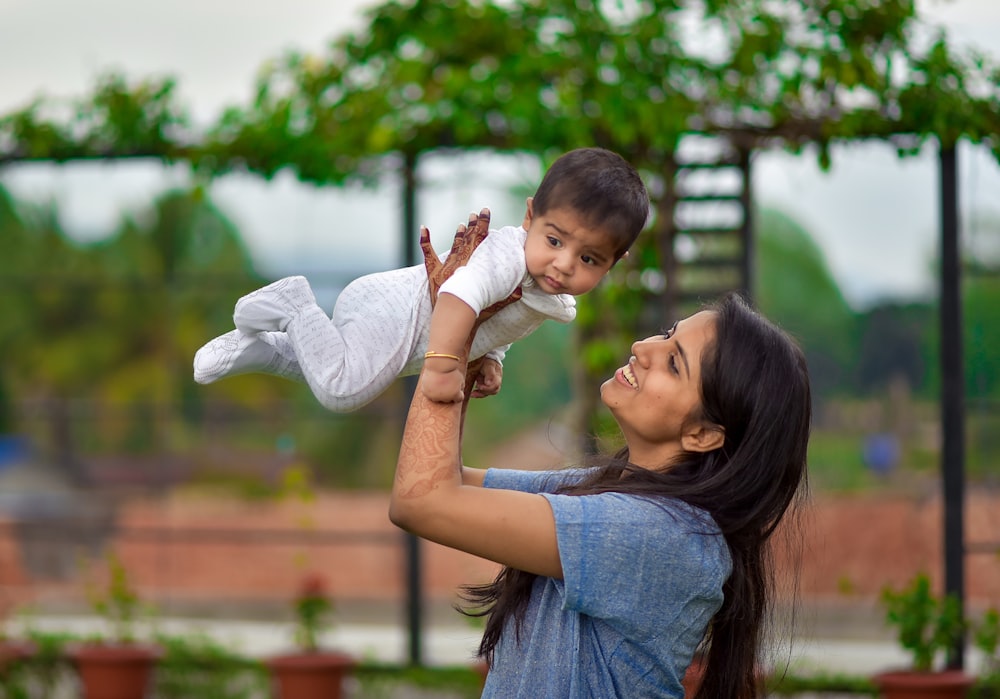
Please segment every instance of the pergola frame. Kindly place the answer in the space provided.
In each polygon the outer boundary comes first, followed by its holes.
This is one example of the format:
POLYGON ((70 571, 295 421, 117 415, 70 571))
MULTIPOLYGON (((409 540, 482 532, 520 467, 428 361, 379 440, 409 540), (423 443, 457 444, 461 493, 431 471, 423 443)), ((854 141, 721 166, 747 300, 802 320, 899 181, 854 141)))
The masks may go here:
MULTIPOLYGON (((943 560, 945 592, 958 600, 963 616, 965 605, 965 546, 964 523, 965 488, 965 423, 964 368, 962 333, 960 220, 958 198, 958 159, 956 145, 940 146, 938 159, 940 220, 939 319, 939 340, 942 381, 940 400, 940 421, 942 434, 941 475, 943 498, 943 560)), ((423 614, 422 591, 422 561, 419 539, 411 534, 406 534, 408 654, 410 664, 419 665, 423 662, 422 639, 423 614)), ((403 266, 414 266, 417 261, 412 231, 416 229, 416 154, 406 154, 403 167, 401 248, 403 266)), ((745 203, 743 289, 753 294, 752 252, 754 248, 754 230, 751 219, 750 156, 753 147, 744 144, 739 148, 745 183, 743 199, 745 203)), ((948 667, 960 669, 964 667, 964 637, 951 650, 948 656, 948 667)), ((415 377, 407 377, 401 411, 403 416, 416 384, 415 377)), ((754 141, 762 135, 757 132, 754 141)))

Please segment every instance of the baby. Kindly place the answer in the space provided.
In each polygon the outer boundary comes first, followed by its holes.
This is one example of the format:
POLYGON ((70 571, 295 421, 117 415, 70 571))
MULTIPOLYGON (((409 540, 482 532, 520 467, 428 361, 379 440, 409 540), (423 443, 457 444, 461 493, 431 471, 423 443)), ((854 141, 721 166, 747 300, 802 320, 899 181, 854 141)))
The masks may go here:
MULTIPOLYGON (((582 148, 565 153, 550 166, 533 197, 528 198, 522 225, 490 231, 467 260, 439 287, 436 305, 432 303, 426 267, 421 265, 368 275, 354 280, 340 293, 330 318, 317 304, 307 280, 300 276, 282 279, 240 298, 233 311, 236 329, 207 343, 194 356, 194 379, 204 385, 225 377, 254 371, 305 381, 323 406, 336 413, 357 410, 384 392, 398 376, 417 374, 426 361, 425 393, 435 402, 463 401, 465 380, 460 361, 481 311, 520 292, 520 296, 479 325, 469 351, 469 360, 484 357, 472 396, 494 395, 501 387, 503 356, 512 343, 532 333, 546 318, 566 323, 575 318, 575 296, 591 291, 626 252, 645 226, 649 213, 649 196, 636 170, 617 154, 600 148, 582 148)), ((428 232, 421 230, 426 250, 428 232)))

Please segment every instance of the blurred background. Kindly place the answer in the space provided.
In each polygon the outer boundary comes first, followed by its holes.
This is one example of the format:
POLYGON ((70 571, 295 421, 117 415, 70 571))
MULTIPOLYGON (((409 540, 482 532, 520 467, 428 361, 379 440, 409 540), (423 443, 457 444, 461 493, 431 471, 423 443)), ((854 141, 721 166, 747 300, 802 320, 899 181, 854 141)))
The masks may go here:
MULTIPOLYGON (((387 522, 385 505, 407 401, 403 383, 357 414, 323 412, 306 387, 268 376, 244 376, 201 387, 191 379, 191 358, 200 345, 229 328, 237 297, 282 275, 306 274, 329 309, 347 280, 414 261, 417 224, 427 224, 440 251, 469 211, 489 206, 496 226, 518 223, 546 165, 565 149, 597 143, 623 153, 639 166, 656 201, 651 224, 635 254, 588 300, 572 328, 548 323, 508 353, 502 393, 470 407, 466 464, 538 469, 571 463, 584 449, 614 447, 615 435, 596 400, 596 385, 628 356, 628 343, 728 288, 747 290, 763 312, 798 337, 811 363, 816 415, 809 457, 812 494, 799 594, 807 609, 805 634, 881 634, 875 607, 882 588, 927 570, 940 584, 942 567, 939 151, 956 153, 961 236, 968 604, 977 609, 1000 604, 1000 493, 1000 168, 997 149, 1000 6, 990 0, 749 4, 733 2, 468 3, 338 1, 129 3, 0 1, 0 299, 0 598, 8 617, 87 614, 87 577, 110 550, 123 561, 141 592, 164 616, 281 621, 303 575, 323 572, 345 622, 403 627, 412 620, 413 544, 387 522)), ((496 571, 489 563, 425 544, 417 580, 427 624, 462 624, 450 607, 460 584, 488 581, 496 571)))

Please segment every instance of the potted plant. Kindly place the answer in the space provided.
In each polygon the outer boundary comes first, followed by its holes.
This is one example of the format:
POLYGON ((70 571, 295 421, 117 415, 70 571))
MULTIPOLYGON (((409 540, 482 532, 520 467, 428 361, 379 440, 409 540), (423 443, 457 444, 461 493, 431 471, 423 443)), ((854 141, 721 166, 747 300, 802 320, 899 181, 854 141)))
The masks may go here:
POLYGON ((985 613, 981 621, 976 627, 973 640, 976 648, 982 653, 983 662, 977 687, 979 699, 1000 699, 1000 612, 995 608, 990 608, 985 613))
POLYGON ((299 651, 273 657, 266 663, 272 674, 275 693, 278 699, 340 699, 343 695, 343 681, 353 670, 356 664, 352 656, 345 653, 320 649, 320 635, 329 625, 329 618, 333 610, 333 604, 323 577, 314 573, 304 577, 294 599, 293 608, 295 618, 294 637, 299 651))
POLYGON ((154 645, 140 642, 135 635, 135 626, 141 607, 139 596, 131 584, 124 566, 116 556, 110 554, 107 559, 106 581, 103 591, 96 585, 90 589, 90 601, 95 612, 104 619, 108 628, 107 635, 97 635, 70 648, 68 654, 80 680, 84 699, 142 699, 146 694, 152 678, 152 672, 161 651, 154 645))
POLYGON ((9 636, 6 625, 6 615, 8 610, 4 609, 3 613, 5 618, 0 621, 0 676, 4 676, 11 668, 19 666, 24 660, 32 656, 35 651, 34 644, 27 640, 9 636))
POLYGON ((685 693, 685 699, 690 699, 696 696, 704 677, 704 673, 707 666, 707 648, 701 646, 696 651, 682 679, 682 683, 685 693))
POLYGON ((886 621, 897 628, 897 638, 901 646, 912 655, 912 663, 908 669, 881 673, 872 678, 885 699, 962 699, 974 682, 974 678, 960 670, 935 670, 938 657, 961 641, 965 627, 958 600, 951 595, 937 596, 932 592, 929 577, 919 573, 909 585, 897 591, 890 588, 884 589, 881 598, 886 611, 886 621))

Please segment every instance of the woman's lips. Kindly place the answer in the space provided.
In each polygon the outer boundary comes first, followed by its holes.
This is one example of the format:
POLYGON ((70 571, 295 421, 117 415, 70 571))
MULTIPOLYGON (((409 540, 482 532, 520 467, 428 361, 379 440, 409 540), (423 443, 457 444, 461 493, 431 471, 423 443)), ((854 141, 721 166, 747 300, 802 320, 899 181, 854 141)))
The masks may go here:
POLYGON ((630 388, 635 389, 637 388, 637 382, 634 374, 629 365, 627 365, 618 369, 615 374, 616 379, 617 379, 630 388))

